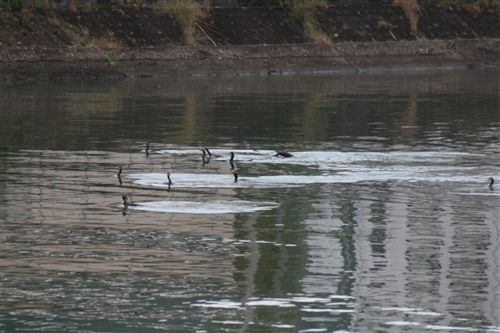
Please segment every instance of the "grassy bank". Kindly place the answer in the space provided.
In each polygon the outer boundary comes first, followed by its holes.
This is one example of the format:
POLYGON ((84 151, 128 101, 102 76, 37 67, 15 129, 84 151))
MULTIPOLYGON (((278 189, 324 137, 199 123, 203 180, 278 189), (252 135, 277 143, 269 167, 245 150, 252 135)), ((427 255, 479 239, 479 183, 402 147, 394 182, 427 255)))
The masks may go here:
POLYGON ((0 67, 2 78, 31 77, 115 77, 163 75, 175 76, 181 73, 218 73, 222 71, 234 74, 251 72, 261 74, 295 72, 318 69, 322 71, 354 71, 363 68, 398 65, 402 68, 425 67, 432 63, 442 67, 448 64, 474 68, 497 64, 499 57, 500 22, 498 6, 481 5, 476 7, 421 3, 418 7, 418 22, 411 24, 403 7, 394 2, 385 5, 361 4, 356 5, 340 4, 332 5, 325 1, 303 1, 277 7, 217 8, 210 10, 180 2, 172 2, 168 6, 145 8, 127 7, 99 8, 79 8, 74 12, 59 8, 4 11, 0 12, 0 67))
POLYGON ((210 10, 195 2, 185 1, 154 2, 144 7, 130 6, 80 7, 74 12, 53 5, 51 1, 36 1, 29 7, 23 6, 21 0, 0 0, 4 9, 0 11, 0 43, 3 48, 29 47, 34 48, 97 47, 118 49, 126 47, 162 47, 170 45, 210 45, 214 46, 250 44, 319 43, 330 45, 337 42, 354 41, 373 41, 456 38, 500 38, 500 0, 441 0, 437 1, 393 0, 385 4, 361 3, 350 5, 343 1, 331 2, 324 0, 276 0, 276 5, 244 8, 215 8, 210 10))

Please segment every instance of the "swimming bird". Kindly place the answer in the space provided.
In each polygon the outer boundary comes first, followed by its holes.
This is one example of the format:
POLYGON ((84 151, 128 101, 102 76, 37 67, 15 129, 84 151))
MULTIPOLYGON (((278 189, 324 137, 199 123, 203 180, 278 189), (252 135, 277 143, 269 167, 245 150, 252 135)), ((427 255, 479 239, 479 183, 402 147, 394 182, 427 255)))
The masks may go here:
POLYGON ((236 170, 237 170, 234 163, 234 152, 230 152, 230 157, 229 161, 230 165, 230 169, 233 174, 234 178, 234 183, 237 183, 238 181, 238 173, 237 175, 236 170))
POLYGON ((150 145, 148 141, 146 144, 145 154, 146 152, 146 157, 149 157, 149 151, 150 145))
POLYGON ((212 155, 211 155, 210 151, 206 148, 202 148, 204 149, 201 149, 202 153, 202 159, 203 167, 206 164, 208 164, 212 155), (208 158, 207 155, 207 151, 208 153, 208 158))
POLYGON ((121 176, 122 172, 122 168, 120 165, 117 175, 120 185, 122 185, 122 181, 121 176))
POLYGON ((125 209, 126 208, 130 206, 137 206, 137 204, 128 201, 128 197, 125 195, 122 196, 123 201, 123 205, 125 209))
POLYGON ((230 165, 232 171, 235 170, 234 159, 234 152, 230 152, 230 157, 229 161, 230 165))
POLYGON ((286 151, 277 151, 275 155, 275 156, 279 156, 287 158, 292 157, 294 156, 290 153, 286 151))
POLYGON ((489 184, 488 186, 490 190, 493 190, 494 179, 493 177, 489 177, 488 179, 490 183, 489 184))

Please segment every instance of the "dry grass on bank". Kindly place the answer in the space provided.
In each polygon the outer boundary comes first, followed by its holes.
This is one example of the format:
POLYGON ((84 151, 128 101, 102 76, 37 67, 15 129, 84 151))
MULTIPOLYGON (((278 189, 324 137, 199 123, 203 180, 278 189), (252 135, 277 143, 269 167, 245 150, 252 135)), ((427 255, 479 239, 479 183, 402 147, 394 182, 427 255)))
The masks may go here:
POLYGON ((418 23, 420 16, 420 11, 419 6, 417 0, 393 0, 393 5, 400 7, 404 11, 405 15, 409 21, 411 35, 415 37, 417 34, 418 27, 418 23))
POLYGON ((185 0, 178 0, 177 2, 171 3, 172 2, 165 3, 161 2, 153 4, 153 10, 169 14, 175 17, 180 23, 182 27, 185 41, 187 45, 192 45, 196 44, 195 32, 196 28, 196 24, 198 20, 206 15, 206 12, 202 6, 197 2, 185 0))
POLYGON ((329 5, 326 0, 281 0, 282 6, 286 9, 291 20, 301 24, 307 37, 316 42, 329 45, 333 44, 331 39, 322 29, 315 17, 315 12, 324 8, 329 5))

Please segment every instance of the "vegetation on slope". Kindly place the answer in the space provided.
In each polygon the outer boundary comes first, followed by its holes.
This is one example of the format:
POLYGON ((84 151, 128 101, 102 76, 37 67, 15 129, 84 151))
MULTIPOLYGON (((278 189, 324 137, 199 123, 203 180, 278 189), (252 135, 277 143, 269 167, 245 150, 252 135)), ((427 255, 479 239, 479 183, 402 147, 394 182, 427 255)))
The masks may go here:
POLYGON ((194 45, 263 44, 316 42, 326 44, 342 41, 368 41, 425 38, 454 38, 499 37, 500 33, 499 12, 500 0, 264 0, 233 0, 250 7, 230 8, 218 7, 210 9, 193 0, 140 1, 116 3, 109 0, 79 1, 75 12, 68 7, 68 2, 58 3, 54 0, 0 0, 0 46, 4 47, 59 48, 63 46, 78 48, 120 49, 127 47, 182 45, 194 45))

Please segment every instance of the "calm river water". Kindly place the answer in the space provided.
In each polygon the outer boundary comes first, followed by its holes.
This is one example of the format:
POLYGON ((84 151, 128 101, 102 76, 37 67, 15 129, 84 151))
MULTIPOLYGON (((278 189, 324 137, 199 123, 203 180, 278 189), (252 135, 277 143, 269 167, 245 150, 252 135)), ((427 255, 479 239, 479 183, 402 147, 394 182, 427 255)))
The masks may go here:
POLYGON ((422 332, 500 332, 500 186, 488 188, 488 176, 500 180, 500 81, 498 72, 467 72, 425 75, 138 80, 60 84, 29 84, 0 87, 1 131, 0 172, 0 332, 422 332), (274 156, 276 150, 287 150, 295 156, 288 158, 274 156), (213 157, 202 159, 201 147, 209 147, 213 157), (137 204, 124 209, 122 194, 137 204), (235 153, 233 168, 229 162, 230 151, 235 153))

